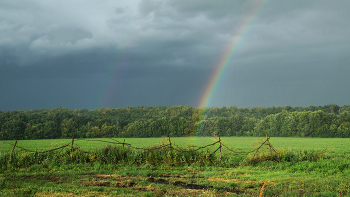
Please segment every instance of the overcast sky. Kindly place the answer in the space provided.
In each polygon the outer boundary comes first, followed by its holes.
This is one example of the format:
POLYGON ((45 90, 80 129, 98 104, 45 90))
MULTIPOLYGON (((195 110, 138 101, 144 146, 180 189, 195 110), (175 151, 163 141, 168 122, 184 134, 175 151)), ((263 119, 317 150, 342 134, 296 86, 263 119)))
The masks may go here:
POLYGON ((102 107, 113 108, 131 106, 161 106, 184 105, 196 106, 201 99, 201 94, 210 76, 232 38, 240 38, 240 43, 233 53, 209 106, 235 106, 239 107, 278 106, 302 106, 336 104, 341 106, 350 104, 350 11, 350 0, 270 0, 264 1, 248 0, 242 1, 234 0, 91 0, 0 0, 0 110, 21 110, 64 107, 72 109, 94 109, 102 107), (246 28, 243 35, 237 33, 247 17, 256 16, 246 28))

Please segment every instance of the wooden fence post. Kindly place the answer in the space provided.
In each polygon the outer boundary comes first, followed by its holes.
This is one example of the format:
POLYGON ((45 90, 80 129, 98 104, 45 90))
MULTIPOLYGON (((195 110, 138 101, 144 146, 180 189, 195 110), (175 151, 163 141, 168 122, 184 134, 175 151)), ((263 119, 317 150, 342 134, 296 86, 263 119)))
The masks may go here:
POLYGON ((124 149, 125 138, 123 141, 123 145, 122 145, 124 149))
POLYGON ((71 148, 73 151, 74 139, 74 133, 73 131, 72 142, 71 148))
POLYGON ((16 146, 17 142, 17 140, 16 140, 12 150, 10 154, 11 156, 16 146))
POLYGON ((219 138, 219 142, 220 156, 220 161, 222 157, 221 148, 222 147, 221 142, 220 135, 219 138))
POLYGON ((171 156, 171 159, 173 159, 173 155, 172 144, 170 137, 171 136, 168 137, 170 150, 171 152, 170 151, 171 156))

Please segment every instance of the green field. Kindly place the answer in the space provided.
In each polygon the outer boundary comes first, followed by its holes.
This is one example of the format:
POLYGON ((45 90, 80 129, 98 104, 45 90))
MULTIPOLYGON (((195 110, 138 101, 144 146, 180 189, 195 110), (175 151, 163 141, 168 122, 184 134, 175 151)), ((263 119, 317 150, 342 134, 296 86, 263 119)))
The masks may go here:
MULTIPOLYGON (((293 160, 273 161, 265 160, 255 163, 248 163, 248 158, 252 158, 252 153, 240 155, 234 154, 228 151, 223 147, 223 161, 219 160, 217 151, 215 163, 169 164, 154 165, 150 163, 137 164, 130 162, 109 163, 98 160, 94 162, 52 162, 43 160, 25 167, 3 166, 0 176, 0 196, 259 196, 262 186, 266 183, 263 192, 264 196, 341 196, 350 196, 349 186, 343 187, 350 179, 350 139, 344 138, 289 138, 271 137, 270 142, 278 150, 285 150, 289 149, 295 153, 308 152, 311 159, 301 161, 293 160), (317 161, 312 159, 324 150, 328 150, 317 161), (232 166, 230 162, 236 162, 232 166)), ((55 148, 73 142, 69 139, 57 139, 55 140, 23 140, 17 142, 17 146, 31 150, 43 151, 55 148)), ((222 143, 231 148, 239 148, 246 151, 252 150, 267 138, 260 137, 221 137, 222 143)), ((193 146, 203 146, 216 142, 218 138, 208 137, 180 137, 171 139, 173 144, 184 147, 193 146)), ((135 147, 148 147, 158 144, 168 144, 167 138, 128 138, 124 141, 135 147)), ((74 146, 86 151, 92 151, 103 148, 108 143, 99 141, 75 140, 74 146)), ((0 141, 0 151, 2 155, 7 154, 12 150, 14 141, 0 141)), ((29 157, 19 148, 15 148, 15 153, 22 157, 29 157)), ((75 153, 67 151, 67 158, 73 158, 75 153)), ((91 139, 93 140, 114 141, 109 139, 91 139)), ((114 139, 121 141, 125 139, 114 139)), ((211 151, 217 149, 213 147, 211 151)), ((289 155, 285 154, 285 158, 289 155)))
MULTIPOLYGON (((270 141, 275 148, 279 149, 288 148, 297 150, 300 149, 313 150, 311 149, 321 150, 328 149, 332 152, 343 153, 350 153, 350 138, 304 138, 282 137, 271 137, 270 141)), ((49 150, 64 144, 71 143, 72 139, 45 139, 41 140, 20 140, 17 142, 17 146, 36 151, 40 151, 49 150)), ((230 147, 234 147, 246 150, 253 149, 254 146, 261 141, 267 139, 264 137, 221 137, 222 143, 230 147)), ((174 137, 170 140, 175 144, 182 147, 193 146, 202 146, 213 143, 218 140, 218 138, 210 137, 174 137)), ((150 146, 162 143, 162 142, 167 143, 168 138, 130 138, 122 139, 112 138, 115 140, 122 142, 128 143, 135 147, 143 147, 150 146)), ((113 140, 106 138, 96 138, 98 139, 75 140, 74 144, 84 150, 89 151, 99 147, 107 145, 109 143, 97 141, 90 141, 93 140, 99 140, 113 142, 113 140)), ((15 141, 0 141, 0 152, 12 151, 13 146, 9 144, 15 144, 15 141)))

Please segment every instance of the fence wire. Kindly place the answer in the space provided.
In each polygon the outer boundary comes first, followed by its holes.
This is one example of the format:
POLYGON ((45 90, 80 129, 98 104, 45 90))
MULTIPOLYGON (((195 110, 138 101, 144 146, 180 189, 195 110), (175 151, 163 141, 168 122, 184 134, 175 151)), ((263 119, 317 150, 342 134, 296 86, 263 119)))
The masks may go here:
POLYGON ((121 142, 117 140, 106 137, 113 141, 99 140, 79 139, 75 139, 73 134, 72 138, 72 142, 66 144, 59 147, 44 151, 37 151, 31 150, 21 147, 17 145, 17 141, 13 144, 6 142, 4 142, 13 146, 13 148, 10 154, 12 154, 16 147, 22 151, 34 153, 38 154, 41 153, 47 153, 60 150, 62 151, 65 148, 71 146, 71 151, 78 150, 84 153, 93 153, 91 152, 82 150, 79 146, 74 146, 74 141, 80 140, 102 142, 107 144, 120 145, 123 147, 131 148, 136 150, 151 151, 163 149, 168 149, 176 151, 180 153, 189 153, 199 151, 206 148, 211 148, 218 144, 220 146, 208 155, 210 156, 214 154, 219 151, 220 153, 220 160, 222 156, 222 148, 234 154, 245 154, 254 153, 254 157, 264 146, 269 148, 271 153, 273 152, 279 155, 279 152, 273 147, 269 141, 270 137, 266 136, 266 140, 261 143, 258 147, 250 151, 243 151, 242 149, 236 148, 238 151, 235 150, 222 143, 220 136, 216 142, 203 146, 197 147, 199 146, 189 146, 188 149, 182 147, 174 144, 172 142, 170 137, 168 137, 168 144, 163 144, 156 146, 146 148, 142 147, 136 147, 129 143, 125 143, 125 139, 121 142))

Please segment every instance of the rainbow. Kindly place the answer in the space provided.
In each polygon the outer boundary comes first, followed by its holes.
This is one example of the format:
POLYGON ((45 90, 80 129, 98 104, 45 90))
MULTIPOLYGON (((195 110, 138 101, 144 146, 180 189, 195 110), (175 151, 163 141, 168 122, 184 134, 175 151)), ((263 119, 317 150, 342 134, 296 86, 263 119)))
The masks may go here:
POLYGON ((241 24, 235 31, 232 38, 229 42, 214 68, 203 90, 199 100, 197 103, 196 107, 198 111, 195 116, 193 121, 194 123, 190 130, 190 135, 196 135, 195 133, 199 130, 202 117, 204 117, 205 114, 211 102, 214 97, 216 91, 219 87, 219 85, 223 78, 226 69, 227 69, 230 62, 233 57, 238 49, 244 38, 248 33, 254 22, 268 2, 268 0, 258 0, 252 8, 241 23, 241 24))
POLYGON ((232 59, 240 45, 244 39, 244 38, 248 33, 254 22, 261 12, 269 0, 259 0, 253 7, 250 12, 249 12, 235 32, 233 38, 229 42, 219 60, 215 66, 206 84, 198 102, 196 106, 197 108, 208 107, 210 103, 214 96, 215 91, 217 90, 231 59, 232 59))

